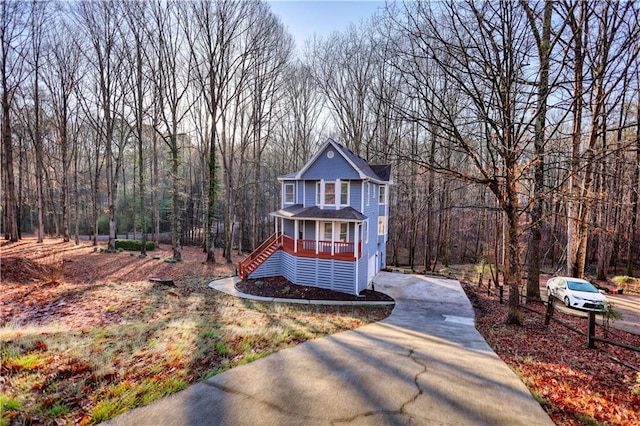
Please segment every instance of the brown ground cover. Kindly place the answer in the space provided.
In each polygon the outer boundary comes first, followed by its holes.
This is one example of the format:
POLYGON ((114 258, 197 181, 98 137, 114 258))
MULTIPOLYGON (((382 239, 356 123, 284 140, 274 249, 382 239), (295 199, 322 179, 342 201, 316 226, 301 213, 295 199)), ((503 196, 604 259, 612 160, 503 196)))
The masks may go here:
MULTIPOLYGON (((388 317, 391 307, 337 307, 257 303, 219 294, 205 286, 211 279, 232 274, 233 265, 204 263, 201 249, 185 247, 183 262, 174 264, 162 262, 172 254, 167 246, 143 259, 127 253, 102 253, 85 243, 79 246, 50 239, 39 245, 27 238, 19 243, 0 246, 0 271, 2 282, 0 294, 0 352, 2 359, 0 374, 0 424, 96 423, 179 390, 199 380, 305 340, 356 327, 388 317), (147 279, 159 276, 174 279, 175 286, 152 285, 147 279)), ((522 327, 505 325, 506 306, 473 285, 463 285, 476 310, 477 328, 502 359, 510 365, 558 425, 640 425, 640 354, 600 343, 596 350, 586 348, 585 338, 557 324, 544 327, 543 305, 530 304, 539 314, 524 311, 522 327)), ((640 336, 616 330, 598 328, 598 335, 639 347, 640 336)), ((289 298, 295 287, 276 278, 273 284, 262 284, 279 296, 287 285, 289 298)), ((585 320, 555 312, 555 316, 579 329, 586 330, 585 320)))
POLYGON ((359 296, 351 295, 321 288, 298 285, 292 283, 282 276, 257 279, 250 279, 236 283, 236 288, 243 293, 267 297, 273 297, 293 299, 318 300, 341 301, 378 301, 393 302, 393 298, 385 294, 367 289, 361 292, 359 296))
MULTIPOLYGON (((523 310, 523 326, 505 325, 507 303, 501 305, 496 297, 486 295, 486 287, 479 290, 477 285, 463 284, 476 312, 476 327, 496 352, 520 377, 558 425, 640 425, 640 353, 601 343, 596 343, 597 349, 588 349, 585 337, 553 321, 548 327, 544 325, 545 304, 539 303, 526 305, 538 313, 523 310)), ((640 336, 611 328, 597 327, 596 334, 601 337, 640 348, 640 336)), ((584 318, 564 314, 556 310, 553 316, 578 329, 586 332, 587 324, 584 318)))
POLYGON ((141 259, 134 253, 103 253, 85 243, 80 246, 51 239, 37 245, 34 239, 27 238, 19 242, 0 246, 0 271, 2 282, 0 294, 0 356, 0 424, 89 424, 99 422, 182 389, 195 382, 276 351, 318 337, 358 327, 384 318, 390 314, 392 307, 329 306, 257 303, 228 296, 206 287, 215 278, 232 275, 234 265, 224 263, 213 265, 203 263, 204 255, 199 248, 184 247, 182 263, 167 263, 162 260, 172 257, 167 245, 141 259), (150 277, 168 277, 176 283, 172 286, 150 283, 150 277))

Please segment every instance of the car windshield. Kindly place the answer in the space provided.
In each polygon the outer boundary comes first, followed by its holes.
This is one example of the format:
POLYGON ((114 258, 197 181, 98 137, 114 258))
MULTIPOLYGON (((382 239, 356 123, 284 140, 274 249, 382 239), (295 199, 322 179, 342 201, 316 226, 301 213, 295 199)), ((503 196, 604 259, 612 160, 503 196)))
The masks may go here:
POLYGON ((598 291, 592 284, 584 282, 571 281, 567 281, 568 287, 570 290, 577 291, 594 293, 598 293, 598 291))

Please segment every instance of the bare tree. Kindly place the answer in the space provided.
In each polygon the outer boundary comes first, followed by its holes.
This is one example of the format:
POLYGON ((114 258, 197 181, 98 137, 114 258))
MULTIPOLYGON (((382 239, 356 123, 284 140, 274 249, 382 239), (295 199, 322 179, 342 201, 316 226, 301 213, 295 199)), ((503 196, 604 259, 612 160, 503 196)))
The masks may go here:
POLYGON ((28 59, 27 60, 30 66, 30 73, 32 77, 33 97, 32 99, 33 103, 29 109, 32 110, 32 122, 25 126, 29 131, 33 144, 35 155, 35 172, 37 195, 37 242, 42 243, 44 238, 44 177, 45 172, 44 167, 43 156, 42 105, 40 87, 40 82, 42 71, 42 64, 45 39, 46 25, 48 21, 47 10, 47 2, 42 2, 32 1, 30 5, 29 17, 30 27, 30 42, 28 59))
POLYGON ((572 54, 571 65, 573 72, 573 102, 571 108, 573 118, 572 145, 569 179, 569 197, 567 211, 567 274, 581 278, 585 271, 590 217, 592 213, 593 187, 597 143, 606 133, 607 119, 615 102, 610 98, 621 93, 616 92, 628 69, 638 55, 638 8, 634 2, 596 1, 566 1, 562 3, 561 12, 569 27, 569 50, 572 54), (586 141, 583 137, 583 117, 586 111, 589 120, 586 141), (584 99, 585 95, 589 96, 585 106, 584 99))
POLYGON ((371 124, 367 119, 369 118, 367 109, 372 92, 373 68, 373 53, 369 35, 363 31, 364 24, 359 28, 352 25, 345 34, 335 32, 325 40, 316 40, 314 45, 310 62, 311 68, 315 74, 316 83, 324 92, 326 101, 348 148, 358 155, 366 155, 364 151, 370 139, 371 124))
POLYGON ((148 107, 144 102, 155 101, 151 95, 151 84, 148 79, 150 58, 145 52, 155 28, 148 28, 148 2, 125 2, 127 25, 127 33, 130 37, 129 44, 126 48, 127 60, 133 71, 129 77, 131 100, 130 108, 133 113, 134 121, 134 137, 137 143, 138 196, 136 213, 137 221, 141 229, 141 256, 146 256, 147 229, 146 216, 146 196, 144 150, 145 130, 144 121, 148 114, 148 107))
POLYGON ((248 87, 251 76, 252 57, 258 53, 252 33, 255 28, 261 28, 260 22, 268 16, 268 10, 263 3, 238 2, 229 0, 214 3, 204 2, 195 2, 191 4, 194 23, 188 30, 195 63, 196 78, 210 116, 211 129, 210 133, 209 180, 207 226, 208 231, 207 260, 213 262, 213 225, 216 214, 217 182, 216 171, 218 166, 216 150, 220 154, 224 195, 224 254, 226 261, 230 263, 236 226, 237 188, 239 175, 248 171, 241 167, 239 162, 243 160, 252 135, 247 129, 249 122, 246 112, 249 105, 248 87))
POLYGON ((324 105, 324 99, 320 90, 315 83, 311 66, 299 60, 288 64, 285 77, 282 82, 283 93, 280 99, 278 113, 272 140, 267 149, 269 153, 269 158, 275 162, 272 167, 281 174, 301 168, 310 158, 316 147, 320 145, 321 139, 319 134, 324 124, 321 112, 324 105))
POLYGON ((634 251, 636 256, 640 256, 640 251, 636 245, 638 242, 638 228, 640 225, 639 215, 640 171, 640 66, 636 61, 635 70, 636 94, 637 98, 636 103, 636 108, 635 149, 630 150, 635 152, 635 162, 632 161, 632 175, 630 200, 631 204, 631 212, 628 227, 628 239, 626 274, 633 277, 634 269, 634 251))
POLYGON ((79 79, 80 53, 75 42, 72 37, 72 29, 67 27, 67 23, 62 17, 64 13, 60 12, 56 17, 56 28, 65 28, 65 31, 51 31, 49 35, 50 39, 49 43, 51 47, 48 52, 48 66, 47 71, 43 76, 48 89, 57 135, 57 141, 61 150, 61 170, 62 176, 61 189, 62 211, 62 237, 65 242, 70 240, 70 200, 69 193, 70 189, 69 174, 71 167, 72 156, 70 151, 71 141, 69 128, 72 121, 71 113, 77 114, 78 110, 73 108, 73 98, 79 79))
POLYGON ((252 135, 252 155, 253 173, 252 182, 247 186, 252 208, 246 210, 251 212, 250 222, 251 228, 249 237, 251 249, 255 249, 266 236, 264 232, 263 219, 268 213, 265 208, 266 202, 266 185, 273 184, 263 182, 263 154, 272 136, 276 111, 276 106, 282 96, 286 66, 289 62, 293 51, 293 40, 286 32, 276 16, 269 12, 266 3, 262 3, 264 12, 258 10, 257 15, 263 17, 251 29, 251 37, 248 42, 253 46, 253 51, 250 67, 252 75, 250 76, 249 91, 251 109, 249 115, 249 130, 252 135))
POLYGON ((122 23, 122 15, 118 9, 120 2, 83 2, 77 4, 76 12, 78 20, 88 41, 90 50, 85 51, 87 63, 92 64, 94 76, 97 81, 97 93, 96 104, 100 111, 100 132, 105 148, 105 166, 109 221, 109 235, 108 246, 109 250, 114 250, 117 227, 116 220, 116 210, 119 164, 119 156, 114 165, 114 155, 113 148, 115 137, 116 115, 118 111, 118 104, 121 100, 122 93, 117 86, 120 81, 122 72, 122 58, 118 51, 119 28, 122 23))
POLYGON ((159 2, 153 4, 152 13, 157 31, 154 48, 157 61, 154 68, 154 78, 157 88, 160 122, 160 126, 156 129, 159 135, 168 146, 170 153, 171 199, 171 222, 173 258, 179 262, 182 256, 181 231, 181 212, 182 202, 181 198, 180 153, 181 149, 180 142, 181 135, 179 127, 189 111, 189 105, 186 104, 192 66, 192 58, 186 50, 184 44, 186 40, 178 23, 182 21, 187 21, 191 18, 186 13, 186 9, 181 8, 174 2, 163 3, 159 2))
POLYGON ((21 82, 24 77, 23 56, 25 51, 24 36, 28 30, 24 17, 28 15, 25 10, 26 4, 20 1, 13 1, 7 0, 0 3, 0 38, 2 45, 1 61, 0 65, 2 76, 2 172, 4 195, 3 224, 5 239, 14 242, 18 241, 20 233, 17 206, 13 157, 12 127, 11 108, 18 93, 21 82))
MULTIPOLYGON (((526 29, 526 17, 514 2, 448 2, 440 6, 438 14, 426 3, 407 4, 404 15, 394 19, 398 29, 406 34, 408 41, 397 46, 398 56, 394 65, 405 77, 405 96, 415 100, 416 109, 402 108, 403 117, 421 125, 425 130, 433 133, 447 148, 464 156, 465 169, 459 169, 456 162, 440 162, 437 152, 433 163, 422 157, 411 159, 430 169, 470 182, 487 186, 497 199, 505 216, 507 228, 507 254, 504 267, 505 280, 510 288, 508 322, 519 323, 519 292, 521 280, 520 215, 522 210, 519 189, 526 164, 523 155, 530 145, 524 131, 531 121, 525 112, 532 104, 533 95, 522 82, 523 69, 529 61, 530 41, 526 29)), ((399 158, 405 154, 398 152, 399 158)))

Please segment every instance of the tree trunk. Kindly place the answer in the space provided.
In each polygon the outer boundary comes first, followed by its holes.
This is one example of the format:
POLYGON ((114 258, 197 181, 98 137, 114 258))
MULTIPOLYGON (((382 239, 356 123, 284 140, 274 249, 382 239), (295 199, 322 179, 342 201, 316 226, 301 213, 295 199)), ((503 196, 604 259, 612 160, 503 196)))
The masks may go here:
POLYGON ((568 183, 569 193, 567 204, 567 233, 566 274, 570 276, 579 277, 578 257, 579 235, 578 231, 580 210, 579 191, 580 193, 579 176, 581 151, 582 133, 583 91, 583 77, 584 55, 582 40, 582 27, 587 15, 585 3, 580 3, 580 18, 579 22, 572 21, 574 65, 573 87, 571 111, 573 115, 572 138, 572 148, 568 183))
POLYGON ((68 145, 67 122, 66 113, 64 113, 62 122, 60 124, 60 139, 62 154, 62 186, 61 190, 62 208, 62 226, 63 230, 62 234, 64 242, 70 242, 70 221, 69 172, 70 162, 69 160, 68 145))
POLYGON ((172 221, 172 242, 173 258, 177 261, 181 261, 181 223, 180 218, 179 169, 179 156, 177 136, 177 129, 175 125, 171 135, 171 164, 172 186, 171 194, 172 204, 171 223, 172 221))
POLYGON ((553 10, 553 1, 545 0, 542 27, 542 33, 540 34, 533 14, 527 3, 521 0, 521 3, 527 12, 529 23, 536 36, 536 41, 540 66, 537 96, 537 104, 538 108, 535 125, 534 148, 534 196, 531 211, 531 224, 529 244, 529 253, 527 273, 527 300, 541 300, 539 281, 540 271, 540 259, 541 227, 544 211, 543 205, 544 183, 545 133, 548 89, 549 83, 549 69, 551 48, 550 44, 551 30, 551 22, 553 10))
POLYGON ((6 64, 6 58, 3 58, 2 81, 3 86, 2 99, 3 117, 2 126, 3 156, 3 170, 5 186, 5 207, 3 223, 5 238, 12 242, 18 242, 18 237, 17 204, 16 200, 15 185, 15 178, 13 164, 13 152, 11 122, 9 93, 7 85, 6 64))
POLYGON ((208 176, 207 219, 206 223, 207 235, 207 256, 206 261, 210 263, 215 263, 215 243, 214 226, 216 219, 217 185, 217 177, 216 138, 215 140, 216 131, 214 118, 212 113, 212 121, 210 131, 209 156, 208 167, 208 176))
MULTIPOLYGON (((627 249, 627 256, 626 275, 630 276, 634 276, 634 254, 639 255, 640 251, 636 245, 638 241, 638 227, 640 224, 639 217, 639 204, 640 168, 640 107, 636 107, 636 120, 635 151, 636 155, 635 160, 635 165, 633 173, 631 200, 631 216, 629 220, 629 228, 628 232, 629 238, 627 249)), ((637 103, 640 105, 640 95, 637 103)))

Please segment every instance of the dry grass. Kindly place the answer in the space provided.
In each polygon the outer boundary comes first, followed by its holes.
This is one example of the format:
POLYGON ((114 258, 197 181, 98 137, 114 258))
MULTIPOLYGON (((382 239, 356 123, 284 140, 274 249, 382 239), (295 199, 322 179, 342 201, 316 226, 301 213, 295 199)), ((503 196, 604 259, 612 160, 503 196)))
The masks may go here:
POLYGON ((48 250, 21 243, 24 253, 9 245, 0 249, 4 265, 8 250, 35 265, 27 282, 6 282, 3 264, 3 286, 0 299, 3 308, 0 320, 0 352, 2 357, 0 389, 1 424, 96 423, 184 388, 190 384, 300 342, 364 325, 388 317, 391 307, 331 307, 256 303, 227 296, 208 288, 207 284, 221 266, 202 265, 197 252, 186 253, 195 259, 193 263, 163 264, 172 268, 161 273, 177 282, 173 287, 154 285, 144 280, 126 281, 127 277, 155 274, 149 260, 126 255, 95 252, 89 247, 60 246, 61 250, 48 250), (47 267, 58 265, 61 257, 65 268, 62 278, 48 276, 47 267), (73 277, 72 270, 86 271, 94 268, 93 279, 73 277), (206 277, 193 276, 203 268, 211 268, 206 277), (98 265, 107 265, 103 271, 98 265))

